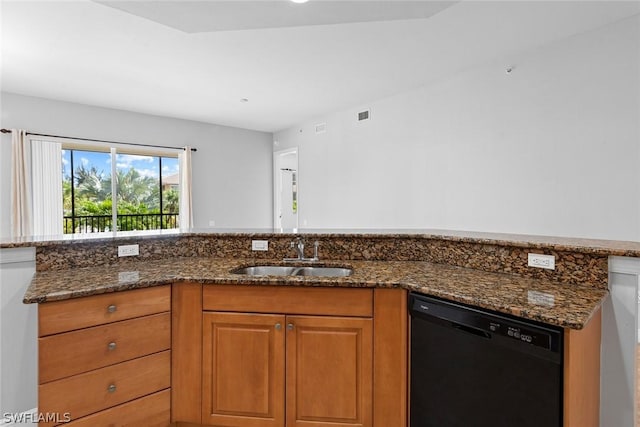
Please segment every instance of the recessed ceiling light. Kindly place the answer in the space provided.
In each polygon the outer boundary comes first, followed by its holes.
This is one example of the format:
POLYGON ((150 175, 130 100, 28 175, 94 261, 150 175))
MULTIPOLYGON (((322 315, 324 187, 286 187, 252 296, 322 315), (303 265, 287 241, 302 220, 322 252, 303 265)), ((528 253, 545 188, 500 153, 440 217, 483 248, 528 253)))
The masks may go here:
POLYGON ((241 98, 240 101, 242 103, 247 103, 249 100, 246 98, 241 98))
POLYGON ((291 0, 292 2, 297 3, 305 3, 309 0, 291 0))

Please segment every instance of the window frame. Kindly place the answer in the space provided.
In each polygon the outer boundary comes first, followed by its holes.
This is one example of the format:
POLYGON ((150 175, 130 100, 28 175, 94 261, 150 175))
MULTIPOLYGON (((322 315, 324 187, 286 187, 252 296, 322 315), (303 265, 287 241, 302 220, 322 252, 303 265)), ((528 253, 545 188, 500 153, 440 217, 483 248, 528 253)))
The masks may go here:
MULTIPOLYGON (((118 217, 126 214, 118 214, 118 195, 115 177, 117 173, 117 155, 122 154, 158 157, 158 181, 159 203, 160 228, 152 228, 144 231, 152 231, 177 230, 180 226, 179 215, 181 194, 178 190, 178 213, 167 213, 163 212, 162 163, 162 158, 172 158, 178 160, 178 175, 181 179, 179 153, 180 148, 176 146, 175 150, 150 147, 134 147, 124 144, 109 144, 97 142, 82 141, 63 138, 50 137, 46 140, 60 142, 63 151, 86 151, 110 154, 111 158, 111 180, 112 184, 111 197, 112 204, 111 211, 112 217, 111 222, 115 229, 109 232, 121 232, 118 228, 118 217), (164 228, 162 221, 163 215, 176 215, 175 228, 164 228)), ((63 233, 73 235, 84 234, 93 232, 75 232, 76 227, 75 197, 74 193, 75 187, 75 171, 72 167, 70 171, 71 187, 71 201, 72 233, 65 233, 65 216, 63 211, 63 233)), ((73 153, 70 153, 70 158, 73 158, 73 153)), ((62 175, 61 186, 64 179, 62 175)), ((73 160, 70 165, 73 166, 73 160)))

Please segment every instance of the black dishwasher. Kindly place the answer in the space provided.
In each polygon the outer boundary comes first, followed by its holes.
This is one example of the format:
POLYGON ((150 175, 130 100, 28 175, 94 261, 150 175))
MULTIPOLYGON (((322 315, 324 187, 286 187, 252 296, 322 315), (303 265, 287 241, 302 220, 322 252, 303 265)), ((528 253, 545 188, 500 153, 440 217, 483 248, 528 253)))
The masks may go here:
POLYGON ((411 316, 411 346, 410 427, 562 427, 562 362, 563 334, 562 329, 413 293, 409 297, 409 308, 411 316))

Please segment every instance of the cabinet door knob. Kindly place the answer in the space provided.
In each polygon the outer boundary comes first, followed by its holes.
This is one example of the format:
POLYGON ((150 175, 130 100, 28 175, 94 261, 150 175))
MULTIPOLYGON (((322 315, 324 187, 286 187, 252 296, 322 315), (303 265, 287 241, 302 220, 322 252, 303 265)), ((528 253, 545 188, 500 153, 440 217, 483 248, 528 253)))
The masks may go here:
POLYGON ((108 345, 108 350, 112 351, 116 349, 116 343, 114 342, 109 342, 108 345))
POLYGON ((114 384, 110 384, 107 389, 108 392, 110 393, 114 393, 116 390, 116 385, 114 384))
POLYGON ((117 308, 117 306, 112 304, 107 307, 107 311, 110 313, 112 313, 116 312, 117 308))
POLYGON ((278 330, 282 329, 281 328, 281 324, 280 323, 276 323, 275 325, 275 329, 278 330))
POLYGON ((294 329, 294 325, 291 323, 290 322, 287 326, 287 329, 291 331, 292 330, 294 329))

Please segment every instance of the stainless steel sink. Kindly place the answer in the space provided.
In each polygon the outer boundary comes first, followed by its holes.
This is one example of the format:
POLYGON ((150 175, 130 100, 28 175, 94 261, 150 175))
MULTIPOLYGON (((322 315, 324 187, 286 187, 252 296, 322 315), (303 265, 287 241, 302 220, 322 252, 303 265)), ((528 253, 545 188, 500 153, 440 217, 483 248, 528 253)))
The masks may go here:
POLYGON ((285 276, 294 275, 294 271, 298 267, 288 266, 251 266, 237 269, 232 271, 232 273, 237 274, 241 274, 255 276, 265 276, 269 275, 274 276, 285 276))
POLYGON ((234 274, 239 274, 255 276, 305 276, 328 277, 346 277, 352 275, 352 269, 348 268, 336 267, 312 266, 251 266, 237 269, 230 271, 234 274))
POLYGON ((306 266, 304 267, 298 267, 294 273, 294 275, 301 276, 313 276, 336 277, 346 277, 352 275, 352 269, 348 268, 336 267, 322 267, 306 266))

